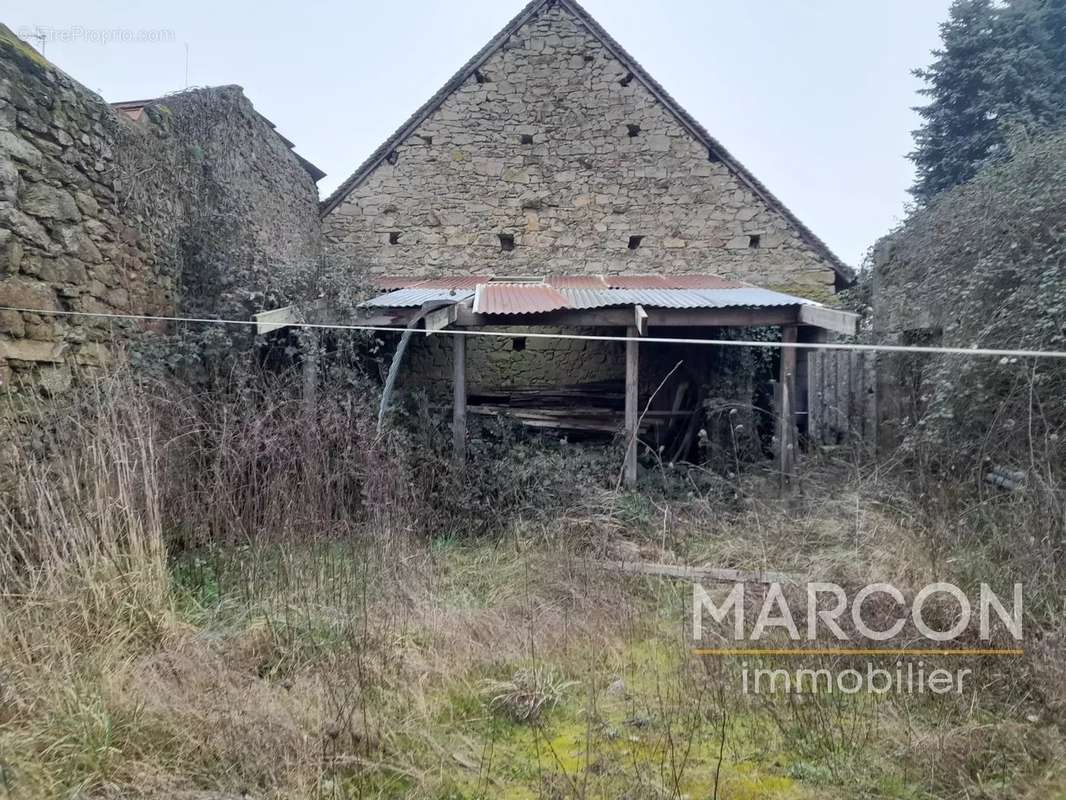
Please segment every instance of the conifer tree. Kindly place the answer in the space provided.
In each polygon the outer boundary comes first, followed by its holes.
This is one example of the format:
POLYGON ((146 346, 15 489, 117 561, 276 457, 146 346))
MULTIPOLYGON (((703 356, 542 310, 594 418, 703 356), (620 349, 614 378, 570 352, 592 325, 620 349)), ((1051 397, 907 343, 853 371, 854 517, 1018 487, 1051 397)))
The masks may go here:
POLYGON ((954 0, 947 22, 941 26, 942 48, 934 52, 935 60, 928 68, 914 71, 928 85, 920 92, 931 99, 928 105, 917 109, 923 124, 914 134, 915 148, 910 157, 916 165, 917 179, 911 193, 923 204, 942 191, 970 179, 982 165, 1009 155, 1012 137, 1033 135, 1066 124, 1066 0, 1009 0, 1001 5, 991 0, 954 0))
POLYGON ((999 141, 998 124, 992 110, 990 75, 994 70, 996 44, 994 26, 996 12, 990 0, 956 0, 950 10, 949 20, 941 26, 942 48, 933 52, 936 59, 928 68, 915 70, 914 74, 928 83, 920 92, 931 99, 929 105, 916 109, 924 123, 914 134, 915 148, 910 155, 916 166, 916 182, 911 191, 917 200, 925 203, 940 191, 968 180, 995 149, 999 141))

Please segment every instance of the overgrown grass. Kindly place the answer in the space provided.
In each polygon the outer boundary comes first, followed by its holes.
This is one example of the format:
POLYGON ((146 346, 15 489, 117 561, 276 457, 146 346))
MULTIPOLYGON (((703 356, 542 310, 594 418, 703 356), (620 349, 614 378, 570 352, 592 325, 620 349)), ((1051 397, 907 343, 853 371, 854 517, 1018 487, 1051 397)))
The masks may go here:
MULTIPOLYGON (((239 796, 290 798, 552 798, 1047 797, 1066 790, 1060 587, 1053 496, 952 498, 954 513, 941 519, 882 474, 811 464, 800 492, 781 498, 756 475, 745 476, 729 506, 705 499, 617 493, 576 480, 549 507, 495 519, 493 535, 462 535, 462 524, 432 524, 439 510, 428 496, 462 477, 424 475, 422 487, 397 482, 411 462, 402 441, 377 436, 357 405, 322 413, 308 431, 306 410, 258 388, 238 404, 211 406, 121 382, 102 386, 53 433, 63 446, 39 455, 24 448, 0 535, 0 797, 239 796), (974 665, 978 683, 963 696, 746 695, 740 692, 741 658, 696 658, 690 652, 687 584, 653 578, 617 577, 596 566, 605 557, 791 571, 850 586, 882 579, 908 589, 939 578, 1006 581, 1028 570, 1026 658, 974 665), (1048 540, 1028 543, 1024 532, 1037 530, 1048 540)), ((496 514, 491 505, 463 514, 496 514)))

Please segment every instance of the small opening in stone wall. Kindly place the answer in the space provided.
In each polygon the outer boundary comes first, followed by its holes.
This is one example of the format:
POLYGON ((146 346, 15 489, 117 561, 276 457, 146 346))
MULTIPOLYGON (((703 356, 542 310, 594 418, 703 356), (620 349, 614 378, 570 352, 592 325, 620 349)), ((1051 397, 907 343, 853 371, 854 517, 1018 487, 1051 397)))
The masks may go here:
POLYGON ((630 138, 634 138, 638 137, 641 132, 641 127, 637 124, 627 124, 627 133, 630 138))
POLYGON ((419 139, 421 139, 424 144, 429 145, 433 145, 433 137, 430 135, 425 135, 419 134, 419 139))
POLYGON ((594 56, 591 54, 587 53, 583 55, 583 59, 585 63, 590 63, 594 61, 594 56))
POLYGON ((522 337, 517 337, 512 340, 512 350, 520 352, 526 350, 526 338, 522 337))
POLYGON ((520 134, 520 143, 524 145, 533 145, 533 135, 529 134, 520 134))
POLYGON ((504 234, 498 234, 501 250, 507 252, 513 251, 515 247, 515 239, 513 234, 504 234))
POLYGON ((389 233, 388 240, 390 245, 396 245, 400 243, 401 236, 400 232, 394 231, 389 233))
POLYGON ((748 236, 748 247, 752 249, 757 249, 761 247, 761 234, 753 234, 748 236))
POLYGON ((475 70, 473 74, 476 81, 479 85, 491 82, 485 74, 479 70, 475 70))
POLYGON ((624 87, 628 86, 634 78, 633 72, 628 72, 619 82, 620 85, 624 87))
POLYGON ((391 165, 394 165, 398 162, 399 158, 397 151, 393 150, 388 153, 386 157, 386 161, 391 165))
POLYGON ((629 237, 628 244, 628 249, 635 250, 639 248, 643 240, 644 236, 642 235, 634 235, 629 237))

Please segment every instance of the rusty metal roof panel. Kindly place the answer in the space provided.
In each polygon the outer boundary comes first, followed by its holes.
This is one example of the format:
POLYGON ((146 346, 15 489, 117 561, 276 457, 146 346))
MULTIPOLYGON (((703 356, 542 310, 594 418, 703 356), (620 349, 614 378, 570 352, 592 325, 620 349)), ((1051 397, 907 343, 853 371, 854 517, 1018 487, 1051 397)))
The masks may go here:
POLYGON ((486 283, 491 280, 491 276, 481 275, 464 275, 460 276, 447 276, 428 278, 424 278, 417 285, 421 288, 456 289, 468 289, 473 290, 480 284, 486 283))
POLYGON ((640 289, 669 288, 668 280, 662 275, 648 275, 618 276, 604 276, 609 289, 640 289))
POLYGON ((551 276, 546 279, 547 284, 559 289, 567 288, 570 289, 604 289, 608 288, 604 276, 600 275, 577 276, 572 275, 568 276, 551 276))
POLYGON ((435 277, 419 276, 384 276, 373 280, 373 285, 379 289, 424 288, 447 289, 474 289, 479 284, 491 280, 490 276, 480 275, 461 275, 459 276, 439 276, 435 277))
POLYGON ((708 274, 678 275, 680 276, 662 275, 610 276, 605 278, 608 288, 619 289, 712 289, 739 288, 751 285, 743 282, 721 278, 720 276, 708 274))
POLYGON ((669 289, 714 289, 741 288, 751 285, 740 281, 722 278, 716 275, 706 274, 695 274, 692 275, 665 276, 669 289))
POLYGON ((416 287, 400 289, 383 294, 366 301, 359 305, 366 307, 386 308, 419 307, 426 302, 449 301, 461 302, 473 297, 474 293, 473 289, 449 289, 416 287))
POLYGON ((561 291, 545 284, 530 284, 484 283, 478 286, 473 309, 475 313, 492 314, 529 314, 542 313, 568 308, 568 301, 561 291))
POLYGON ((392 290, 406 288, 411 288, 420 284, 425 280, 424 278, 403 276, 384 276, 372 279, 372 285, 376 288, 383 290, 392 290))

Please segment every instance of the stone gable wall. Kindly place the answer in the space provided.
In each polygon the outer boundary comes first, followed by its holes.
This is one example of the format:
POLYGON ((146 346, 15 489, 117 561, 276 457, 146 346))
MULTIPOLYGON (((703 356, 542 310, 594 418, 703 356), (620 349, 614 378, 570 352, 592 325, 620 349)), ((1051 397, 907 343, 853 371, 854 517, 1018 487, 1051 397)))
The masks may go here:
POLYGON ((567 10, 553 5, 524 26, 495 54, 465 83, 324 219, 324 231, 333 253, 375 274, 488 272, 515 275, 554 273, 714 273, 823 298, 833 292, 834 271, 781 215, 771 210, 720 162, 712 162, 706 149, 616 60, 567 10), (514 251, 502 251, 499 234, 514 236, 514 251), (628 249, 633 236, 643 237, 637 250, 628 249))
MULTIPOLYGON (((544 10, 513 36, 469 79, 374 171, 322 220, 327 246, 337 261, 371 275, 402 274, 493 273, 499 275, 689 273, 714 273, 823 300, 833 295, 835 272, 779 213, 771 210, 722 163, 711 161, 707 151, 608 51, 565 9, 555 6, 544 10), (514 236, 514 250, 501 250, 500 233, 514 236), (629 249, 632 236, 642 236, 638 249, 629 249), (630 137, 630 125, 640 126, 636 136, 630 137)), ((514 351, 508 340, 477 339, 469 344, 468 373, 472 386, 550 385, 621 377, 625 373, 620 348, 609 343, 564 341, 514 351)), ((405 378, 426 384, 443 396, 450 390, 450 348, 433 338, 413 341, 405 378)))
MULTIPOLYGON (((134 122, 56 68, 0 24, 0 305, 56 311, 165 315, 183 311, 249 314, 275 302, 269 295, 280 271, 318 257, 321 240, 315 184, 283 141, 255 111, 238 87, 191 91, 148 106, 140 122, 134 122)), ((73 366, 98 367, 112 359, 116 345, 144 327, 139 324, 100 318, 0 311, 0 392, 33 388, 55 393, 71 385, 73 366)))

